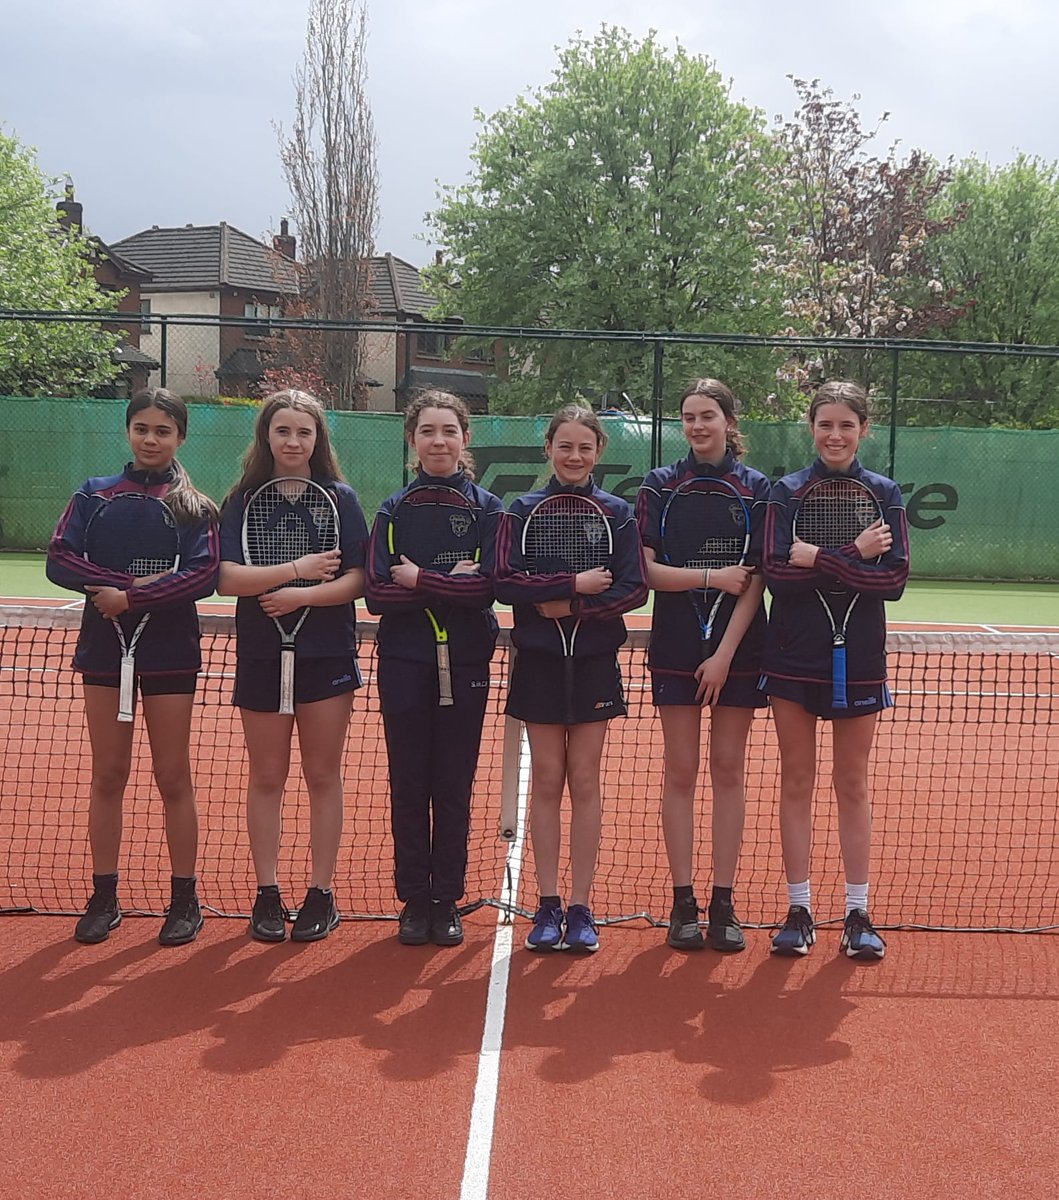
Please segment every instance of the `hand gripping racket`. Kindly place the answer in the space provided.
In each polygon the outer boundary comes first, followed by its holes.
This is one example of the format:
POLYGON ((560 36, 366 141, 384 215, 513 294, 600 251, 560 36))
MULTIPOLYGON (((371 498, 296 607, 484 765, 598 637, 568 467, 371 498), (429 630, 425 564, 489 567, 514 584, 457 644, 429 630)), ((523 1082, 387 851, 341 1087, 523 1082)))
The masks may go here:
MULTIPOLYGON (((691 568, 705 572, 744 564, 749 550, 751 531, 750 515, 744 499, 732 485, 717 478, 695 477, 679 485, 668 498, 661 515, 660 532, 665 560, 669 565, 691 568)), ((704 661, 711 653, 710 643, 715 620, 725 594, 723 590, 703 587, 689 590, 688 594, 700 627, 701 657, 704 661)))
MULTIPOLYGON (((531 575, 569 573, 575 574, 592 569, 609 567, 613 550, 613 536, 607 511, 591 497, 567 493, 558 493, 547 497, 536 505, 527 518, 522 532, 522 551, 527 570, 531 575)), ((576 637, 581 623, 579 617, 554 618, 561 640, 564 658, 564 699, 566 724, 574 724, 574 654, 576 637)))
MULTIPOLYGON (((472 501, 459 490, 444 486, 427 485, 410 489, 392 511, 388 532, 388 549, 393 563, 398 564, 403 555, 421 568, 448 574, 457 563, 467 560, 479 563, 481 554, 477 513, 472 501)), ((431 626, 435 641, 439 689, 439 706, 445 707, 453 705, 452 681, 447 628, 441 616, 429 607, 424 610, 431 626)))
MULTIPOLYGON (((242 529, 242 546, 246 564, 261 567, 291 563, 304 555, 321 553, 338 549, 340 529, 337 508, 329 492, 317 483, 298 477, 280 477, 262 485, 251 496, 245 508, 242 529)), ((281 638, 279 714, 292 715, 294 709, 295 640, 309 613, 309 606, 281 617, 271 617, 281 638)), ((296 579, 278 586, 308 587, 319 581, 296 579)))
MULTIPOLYGON (((839 477, 821 480, 811 486, 802 497, 792 525, 795 536, 802 541, 826 550, 836 550, 853 543, 861 532, 883 518, 882 510, 877 498, 869 488, 853 479, 839 477)), ((846 632, 849 620, 859 598, 859 592, 851 592, 837 582, 825 593, 817 588, 816 594, 827 616, 832 633, 832 703, 835 708, 848 708, 846 649, 846 632)))
MULTIPOLYGON (((118 494, 103 502, 90 519, 86 528, 84 556, 94 565, 139 579, 172 573, 179 568, 180 556, 179 532, 173 512, 162 500, 140 493, 129 492, 118 494)), ((129 623, 135 621, 130 633, 121 618, 111 618, 121 652, 117 721, 125 723, 133 721, 133 711, 136 647, 152 614, 148 611, 138 618, 126 617, 129 623)))

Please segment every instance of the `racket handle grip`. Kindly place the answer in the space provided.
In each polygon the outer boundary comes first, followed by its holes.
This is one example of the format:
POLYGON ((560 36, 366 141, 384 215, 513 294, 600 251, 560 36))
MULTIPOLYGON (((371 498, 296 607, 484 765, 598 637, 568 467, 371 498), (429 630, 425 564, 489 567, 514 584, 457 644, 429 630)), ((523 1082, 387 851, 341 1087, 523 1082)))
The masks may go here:
POLYGON ((844 709, 848 707, 846 650, 845 645, 833 647, 832 656, 833 695, 832 700, 833 708, 844 709))
POLYGON ((283 715, 294 715, 294 683, 295 655, 293 646, 282 646, 280 657, 280 695, 278 712, 283 715))
POLYGON ((124 653, 120 661, 119 691, 117 721, 124 723, 131 723, 134 718, 133 714, 134 692, 134 659, 132 653, 124 653))
POLYGON ((452 682, 448 643, 437 643, 436 648, 437 665, 439 686, 439 699, 438 703, 440 707, 451 707, 454 702, 453 697, 452 682))

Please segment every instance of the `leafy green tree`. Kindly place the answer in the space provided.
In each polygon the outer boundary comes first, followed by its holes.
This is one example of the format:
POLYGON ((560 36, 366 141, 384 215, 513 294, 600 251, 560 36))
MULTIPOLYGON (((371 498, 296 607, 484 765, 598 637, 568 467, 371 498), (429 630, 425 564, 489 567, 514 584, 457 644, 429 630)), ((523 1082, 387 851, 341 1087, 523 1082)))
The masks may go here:
MULTIPOLYGON (((444 188, 430 221, 448 262, 432 271, 442 315, 458 314, 472 324, 624 331, 773 332, 778 296, 761 264, 761 244, 775 236, 776 214, 764 181, 772 149, 761 114, 731 100, 728 87, 707 58, 662 49, 652 34, 640 42, 620 28, 606 26, 591 40, 579 36, 561 51, 553 82, 488 118, 481 114, 470 183, 444 188)), ((495 408, 543 410, 585 388, 628 393, 641 403, 651 392, 653 363, 651 343, 529 341, 507 343, 506 380, 495 408)), ((718 371, 745 393, 763 394, 775 387, 774 362, 761 374, 759 361, 670 345, 665 356, 668 398, 686 377, 718 371)))
MULTIPOLYGON (((101 289, 93 279, 90 244, 77 232, 59 227, 55 210, 56 181, 47 178, 38 168, 33 154, 14 137, 0 133, 0 309, 58 311, 111 311, 118 297, 101 289)), ((119 338, 93 324, 40 323, 14 319, 0 319, 0 395, 83 394, 109 381, 119 374, 109 355, 119 338)))
MULTIPOLYGON (((936 209, 941 216, 962 210, 967 218, 933 243, 930 252, 933 269, 946 288, 970 297, 964 311, 941 336, 952 340, 1027 345, 1055 345, 1059 335, 1059 165, 1020 155, 1011 163, 997 168, 972 158, 962 163, 936 209)), ((949 355, 908 355, 902 368, 903 394, 924 398, 920 405, 906 404, 906 419, 922 424, 1001 424, 1035 428, 1059 426, 1059 360, 996 355, 949 355)))

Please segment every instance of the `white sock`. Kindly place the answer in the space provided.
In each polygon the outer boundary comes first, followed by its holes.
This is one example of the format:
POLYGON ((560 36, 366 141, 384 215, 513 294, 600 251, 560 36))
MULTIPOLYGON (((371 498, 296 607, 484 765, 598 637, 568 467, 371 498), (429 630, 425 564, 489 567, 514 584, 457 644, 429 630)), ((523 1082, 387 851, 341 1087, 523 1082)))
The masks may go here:
POLYGON ((811 912, 811 899, 810 882, 807 878, 804 882, 787 884, 789 906, 800 906, 811 912))
POLYGON ((858 884, 851 883, 847 881, 845 887, 845 910, 847 915, 856 908, 867 912, 868 883, 858 884))

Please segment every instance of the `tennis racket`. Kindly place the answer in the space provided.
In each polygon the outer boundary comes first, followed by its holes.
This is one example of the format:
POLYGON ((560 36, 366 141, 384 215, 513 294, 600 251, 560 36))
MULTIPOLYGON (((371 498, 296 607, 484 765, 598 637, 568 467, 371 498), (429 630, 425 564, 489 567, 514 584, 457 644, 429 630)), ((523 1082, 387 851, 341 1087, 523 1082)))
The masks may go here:
MULTIPOLYGON (((427 485, 410 489, 392 511, 388 532, 388 549, 394 564, 399 563, 402 555, 422 568, 448 574, 457 563, 467 560, 480 562, 481 549, 476 509, 470 499, 457 489, 444 486, 427 485)), ((439 706, 445 707, 453 705, 452 682, 447 628, 439 615, 429 607, 424 610, 431 626, 435 641, 439 689, 439 706)))
MULTIPOLYGON (((567 573, 575 574, 592 569, 609 567, 613 549, 613 536, 607 512, 598 502, 586 496, 559 492, 540 501, 530 513, 523 527, 521 548, 528 573, 533 575, 567 573)), ((574 724, 574 650, 581 619, 572 617, 553 618, 560 635, 564 658, 564 697, 566 724, 574 724)))
MULTIPOLYGON (((882 509, 874 493, 864 485, 848 477, 821 480, 811 486, 802 498, 793 522, 793 532, 798 539, 826 550, 835 550, 853 543, 859 534, 883 517, 882 509)), ((832 703, 835 708, 848 708, 846 649, 846 632, 850 618, 859 598, 859 592, 851 592, 837 582, 827 592, 817 589, 816 594, 826 614, 832 633, 832 703)))
MULTIPOLYGON (((257 567, 274 566, 289 563, 305 555, 338 550, 340 527, 337 508, 329 492, 317 483, 298 477, 280 477, 262 485, 251 496, 245 508, 242 529, 242 546, 246 564, 257 567)), ((295 641, 310 610, 305 607, 282 617, 271 617, 281 638, 279 714, 294 714, 295 641)), ((296 579, 279 587, 311 587, 318 581, 296 579)))
MULTIPOLYGON (((172 573, 179 568, 180 556, 179 532, 174 514, 162 500, 140 493, 120 493, 102 503, 90 519, 85 531, 84 556, 94 565, 139 579, 172 573)), ((146 611, 141 617, 111 618, 121 651, 117 721, 125 723, 133 722, 133 712, 136 648, 152 614, 146 611)))
MULTIPOLYGON (((743 497, 733 486, 720 479, 696 477, 686 481, 673 490, 664 507, 660 522, 660 532, 665 560, 669 565, 691 568, 705 572, 744 564, 749 550, 751 531, 750 515, 743 497)), ((704 662, 711 652, 710 643, 715 620, 725 594, 723 590, 703 587, 689 590, 688 594, 700 627, 701 658, 704 662)))

